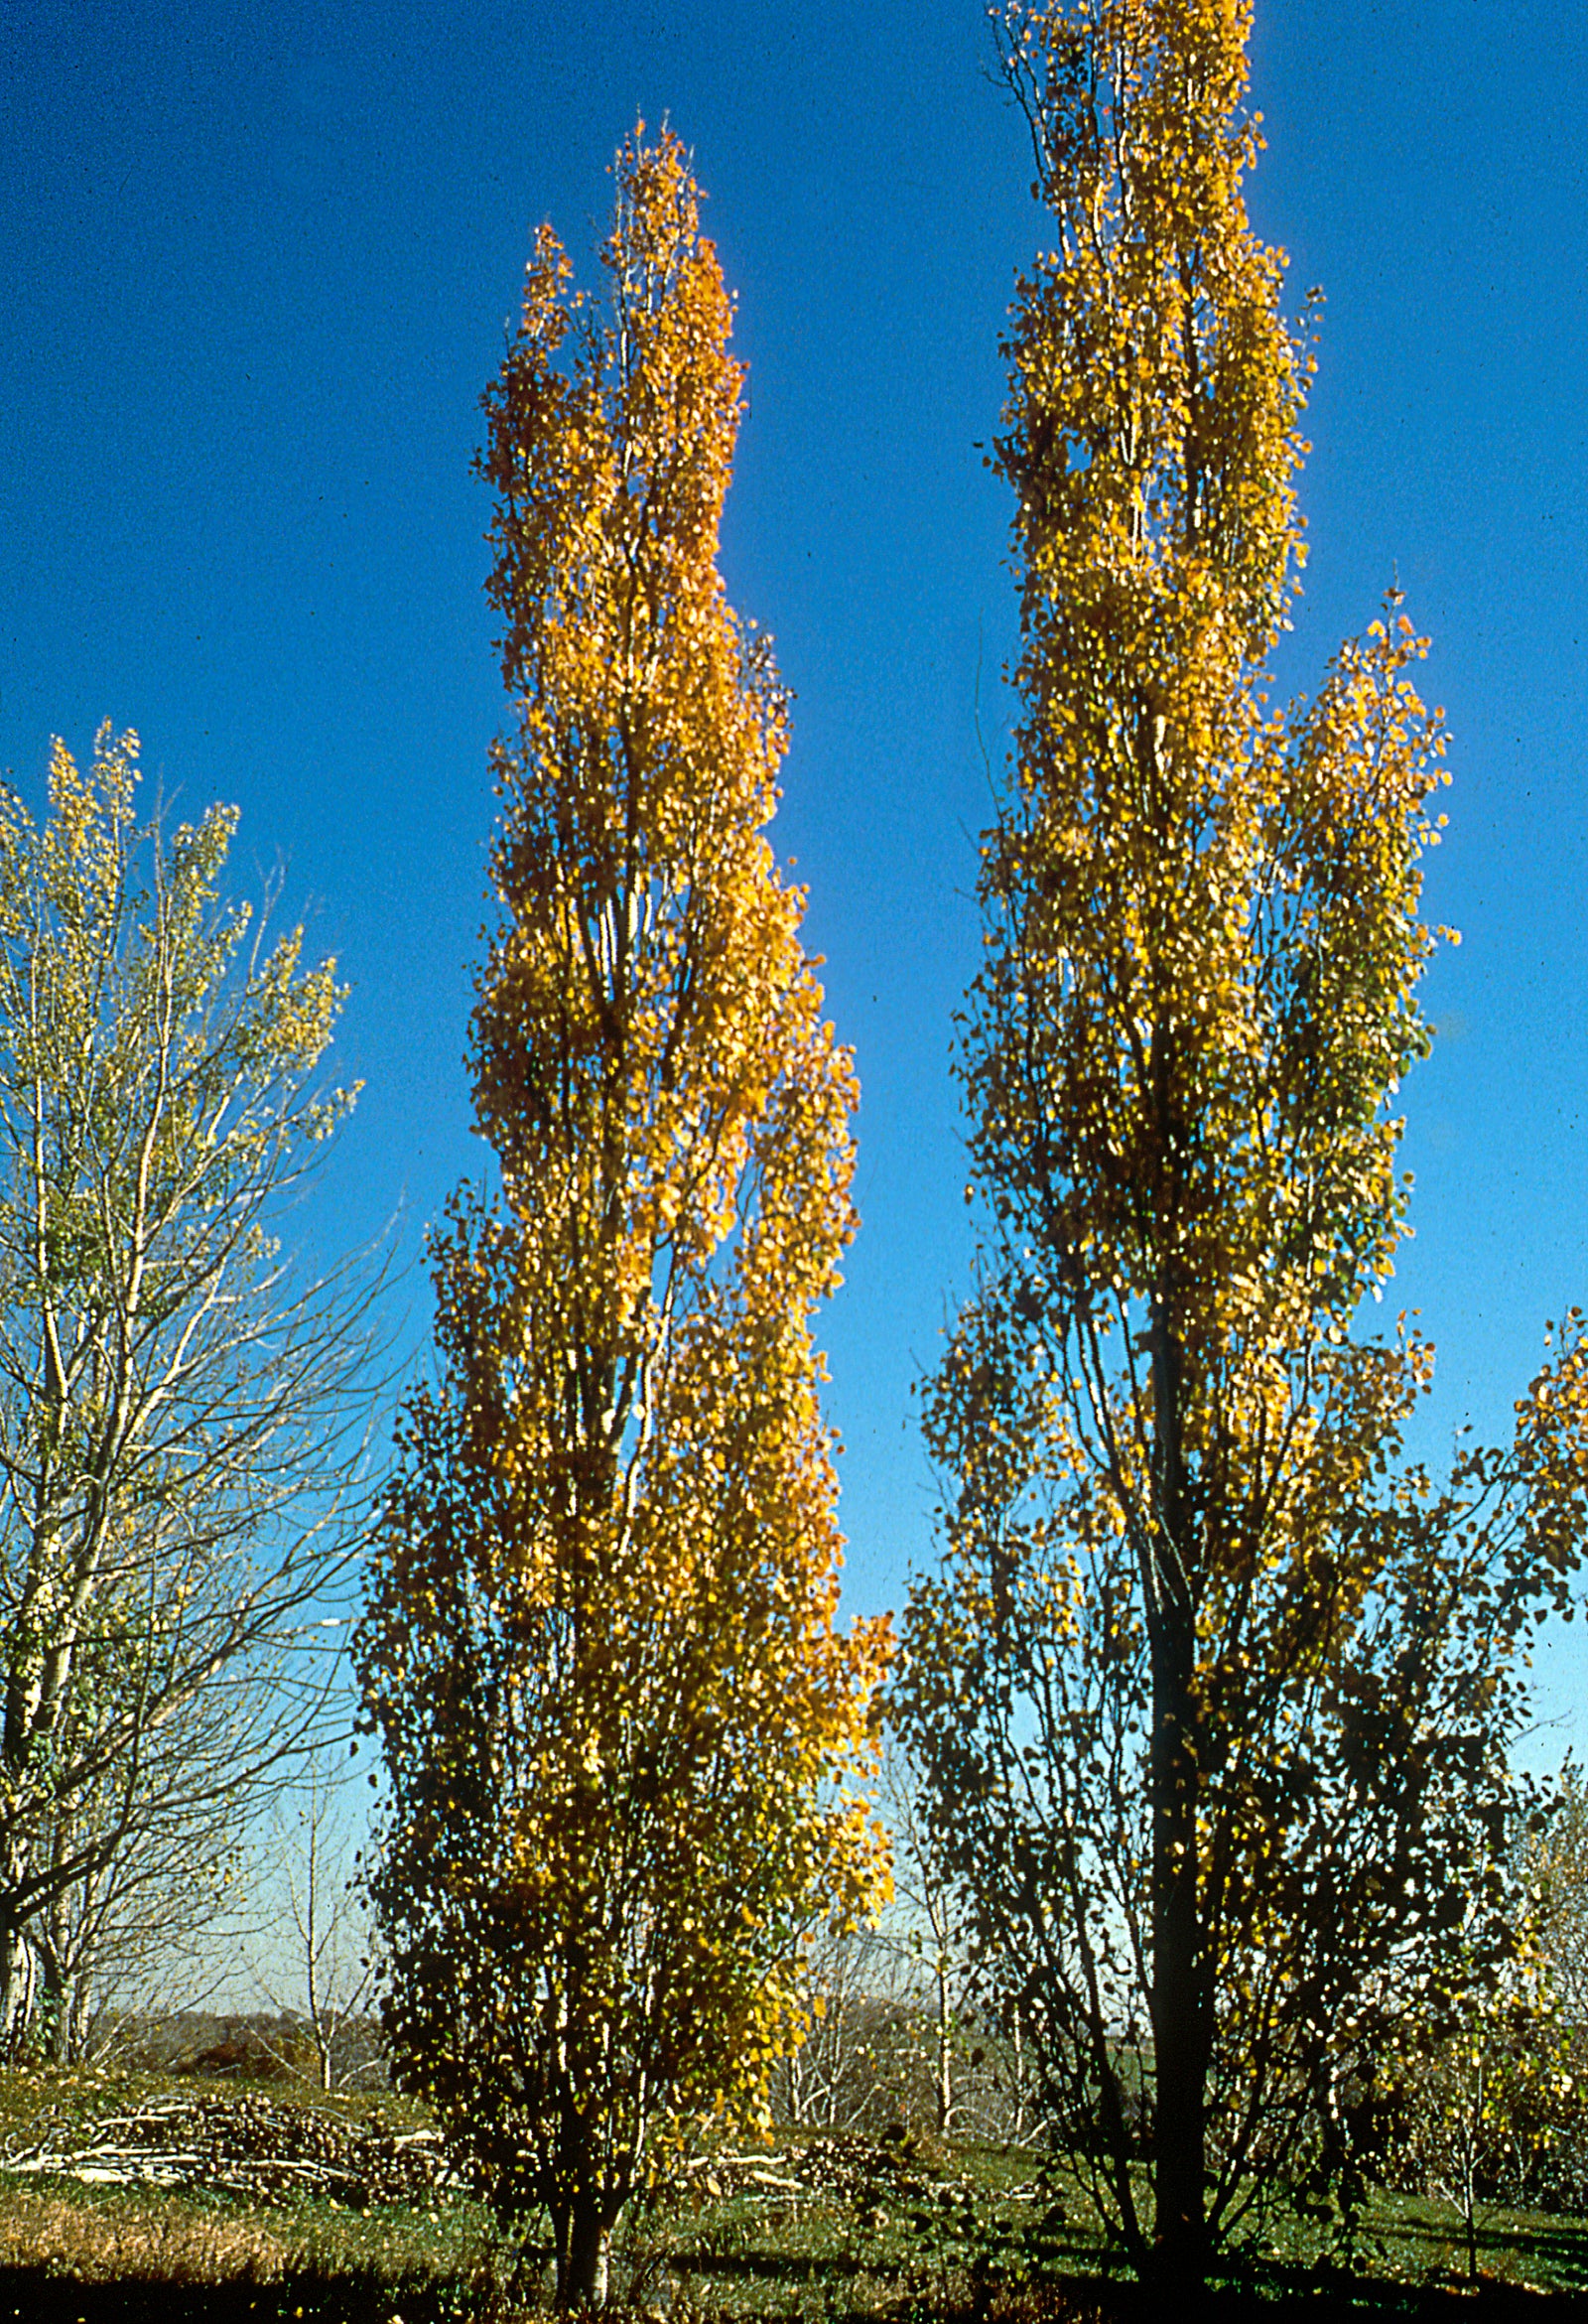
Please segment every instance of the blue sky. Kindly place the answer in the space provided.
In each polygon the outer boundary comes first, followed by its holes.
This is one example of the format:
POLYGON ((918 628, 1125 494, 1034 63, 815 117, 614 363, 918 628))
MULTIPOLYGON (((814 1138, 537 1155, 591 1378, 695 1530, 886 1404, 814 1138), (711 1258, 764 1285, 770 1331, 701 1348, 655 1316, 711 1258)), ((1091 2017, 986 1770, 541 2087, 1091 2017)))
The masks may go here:
MULTIPOLYGON (((239 886, 285 862, 287 897, 352 984, 336 1070, 368 1084, 313 1224, 327 1247, 373 1232, 401 1205, 409 1250, 459 1174, 477 1168, 461 1060, 491 817, 484 749, 502 714, 482 584, 487 500, 467 469, 534 225, 550 216, 584 268, 605 222, 610 152, 638 111, 691 143, 738 312, 751 395, 723 552, 732 602, 772 630, 797 702, 778 845, 812 889, 808 931, 862 1080, 860 1242, 828 1325, 856 1606, 896 1603, 908 1565, 929 1553, 932 1494, 909 1400, 969 1258, 950 1018, 977 956, 973 850, 1008 722, 999 673, 1013 640, 1004 491, 981 465, 1000 399, 999 336, 1015 270, 1040 235, 1022 130, 988 73, 992 51, 977 0, 678 0, 551 7, 494 0, 279 0, 260 6, 10 1, 0 21, 0 763, 36 798, 52 731, 84 752, 104 715, 141 731, 148 780, 189 811, 215 796, 240 804, 239 886)), ((1435 646, 1426 681, 1454 731, 1450 836, 1430 868, 1429 912, 1464 931, 1426 988, 1441 1039, 1405 1090, 1417 1232, 1398 1281, 1442 1350, 1435 1426, 1500 1431, 1538 1359, 1542 1319, 1588 1292, 1584 1115, 1585 535, 1588 531, 1588 59, 1539 0, 1429 0, 1421 8, 1259 0, 1253 89, 1271 143, 1250 192, 1256 220, 1328 295, 1304 494, 1313 552, 1283 682, 1305 687, 1395 576, 1435 646)), ((1571 1656, 1551 1668, 1551 1699, 1568 1712, 1579 1678, 1571 1656)), ((416 1274, 404 1292, 419 1344, 426 1289, 416 1274)))

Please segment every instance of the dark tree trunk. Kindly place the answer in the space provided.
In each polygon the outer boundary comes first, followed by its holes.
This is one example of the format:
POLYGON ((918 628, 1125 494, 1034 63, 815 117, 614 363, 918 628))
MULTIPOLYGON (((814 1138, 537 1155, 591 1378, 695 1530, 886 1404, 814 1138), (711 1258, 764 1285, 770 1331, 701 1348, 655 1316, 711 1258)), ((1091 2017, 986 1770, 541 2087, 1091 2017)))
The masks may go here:
POLYGON ((1200 1922, 1198 1823, 1201 1721, 1195 1689, 1195 1606, 1181 1439, 1182 1350, 1161 1308, 1153 1320, 1154 1523, 1147 1590, 1153 1709, 1150 1767, 1152 1822, 1152 2021, 1154 2052, 1153 2163, 1156 2261, 1163 2279, 1179 2288, 1201 2285, 1208 2258, 1205 2208, 1206 2082, 1211 2058, 1210 1996, 1200 1922))
POLYGON ((1204 2197, 1206 2080, 1210 2059, 1198 1894, 1196 1712, 1192 1689, 1193 1639, 1173 1634, 1154 1646, 1152 2005, 1155 2070, 1153 2154, 1157 2249, 1167 2274, 1176 2282, 1201 2281, 1207 2263, 1204 2197))
POLYGON ((42 1957, 35 2011, 39 2041, 52 2062, 63 2065, 74 2062, 72 2042, 73 2016, 71 1985, 52 1947, 47 1944, 40 1948, 42 1957))
POLYGON ((569 2311, 595 2310, 605 2305, 608 2286, 608 2253, 610 2225, 598 2203, 587 2197, 575 2197, 566 2209, 553 2216, 557 2271, 557 2299, 559 2308, 569 2311))

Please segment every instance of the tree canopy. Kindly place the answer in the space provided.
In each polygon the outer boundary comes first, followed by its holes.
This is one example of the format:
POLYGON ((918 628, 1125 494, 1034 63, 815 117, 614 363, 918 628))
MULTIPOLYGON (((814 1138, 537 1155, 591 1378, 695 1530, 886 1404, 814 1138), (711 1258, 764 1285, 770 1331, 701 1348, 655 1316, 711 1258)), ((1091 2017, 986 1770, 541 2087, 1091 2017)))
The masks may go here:
POLYGON ((49 820, 37 826, 13 793, 0 794, 0 2020, 9 2043, 40 2026, 66 2047, 94 1945, 107 1942, 129 1897, 165 1893, 167 1931, 234 1849, 247 1805, 292 1769, 322 1729, 327 1657, 310 1654, 346 1583, 366 1509, 358 1492, 373 1279, 348 1266, 319 1282, 292 1267, 277 1243, 285 1208, 354 1094, 314 1083, 341 1004, 332 961, 306 968, 301 928, 263 945, 246 908, 219 896, 236 814, 221 806, 172 830, 136 819, 137 738, 105 726, 85 770, 58 744, 51 767, 49 820))
POLYGON ((606 2236, 670 2132, 762 2107, 770 2064, 800 2034, 799 1938, 815 1919, 861 1914, 886 1882, 882 1847, 857 1784, 868 1762, 885 1624, 834 1627, 841 1547, 811 1322, 851 1236, 855 1078, 798 936, 803 897, 781 878, 766 838, 788 727, 768 643, 729 611, 715 560, 743 379, 727 350, 731 312, 679 142, 634 138, 619 152, 604 303, 587 302, 549 229, 536 241, 519 330, 485 402, 502 666, 516 724, 495 754, 503 813, 491 863, 502 918, 480 976, 470 1048, 476 1121, 500 1164, 500 1197, 463 1191, 433 1244, 440 1378, 409 1402, 359 1648, 367 1706, 383 1744, 393 1800, 374 1893, 392 1964, 391 2026, 403 2075, 430 2093, 491 2201, 510 2218, 541 2202, 553 2217, 563 2299, 598 2295, 606 2236))
POLYGON ((1251 8, 1224 0, 1016 0, 1002 20, 1004 74, 1027 119, 1054 238, 1018 288, 998 469, 1015 491, 1021 726, 979 881, 988 949, 964 1017, 960 1064, 985 1229, 978 1283, 926 1397, 927 1436, 949 1484, 944 1561, 912 1593, 899 1716, 935 1774, 937 1839, 980 1918, 990 1977, 1031 2012, 1059 2113, 1096 2165, 1098 2204, 1136 2263, 1193 2278, 1307 2136, 1330 2136, 1333 2081, 1408 1991, 1438 1984, 1457 1923, 1507 1942, 1494 1876, 1530 1614, 1566 1600, 1581 1523, 1569 1434, 1464 1457, 1446 1488, 1400 1462, 1402 1433, 1433 1356, 1406 1319, 1388 1341, 1352 1336, 1363 1296, 1381 1297, 1406 1224, 1397 1090, 1428 1041, 1415 991, 1433 940, 1417 913, 1445 739, 1410 674, 1423 649, 1397 600, 1334 659, 1315 697, 1273 709, 1268 668, 1302 557, 1294 483, 1311 347, 1282 310, 1284 257, 1254 235, 1241 192, 1261 140, 1244 106, 1251 8), (1153 2164, 1149 2205, 1131 2168, 1142 2137, 1153 2164))

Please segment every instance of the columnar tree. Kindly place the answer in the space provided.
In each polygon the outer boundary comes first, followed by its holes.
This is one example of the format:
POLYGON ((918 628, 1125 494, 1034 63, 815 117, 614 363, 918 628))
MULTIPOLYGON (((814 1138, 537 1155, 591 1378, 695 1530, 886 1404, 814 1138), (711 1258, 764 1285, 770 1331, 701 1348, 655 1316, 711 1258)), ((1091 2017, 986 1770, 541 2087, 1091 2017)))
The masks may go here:
POLYGON ((402 2077, 432 2095, 450 2135, 502 2216, 550 2211, 564 2302, 599 2297, 608 2233, 670 2138, 763 2103, 769 2065, 799 2033, 799 1937, 815 1918, 860 1914, 885 1878, 879 1842, 853 1782, 867 1760, 882 1628, 834 1629, 841 1544, 810 1323, 851 1238, 853 1073, 798 936, 803 897, 780 877, 766 838, 787 721, 767 643, 728 610, 715 558, 743 378, 727 351, 731 310, 678 142, 622 148, 602 306, 571 293, 569 262, 548 229, 535 245, 520 327, 485 401, 503 671, 518 723, 495 756, 504 813, 491 864, 503 915, 479 981, 471 1053, 476 1123, 500 1163, 500 1196, 463 1192, 434 1243, 439 1379, 409 1402, 359 1648, 367 1705, 384 1749, 392 1799, 374 1894, 390 1962, 390 2032, 402 2077))
POLYGON ((340 1006, 331 963, 305 967, 300 929, 266 949, 219 890, 236 814, 220 806, 171 831, 136 819, 136 737, 103 728, 86 770, 57 745, 43 825, 11 793, 0 794, 0 2039, 18 2040, 39 2006, 69 2047, 71 2000, 138 1896, 167 1885, 179 1860, 195 1897, 233 1848, 244 1802, 290 1774, 324 1728, 326 1636, 367 1511, 356 1502, 369 1290, 352 1272, 319 1283, 294 1275, 275 1241, 280 1218, 351 1098, 313 1085, 340 1006))
POLYGON ((951 1483, 944 1565, 912 1596, 900 1721, 933 1773, 936 1838, 978 1916, 992 1976, 1039 2040, 1055 2118, 1071 2126, 1105 2216, 1134 2259, 1190 2280, 1311 2129, 1333 2136, 1337 2080, 1390 2005, 1438 1986, 1446 1939, 1465 1921, 1466 1958, 1505 1937, 1490 1869, 1508 1793, 1503 1744, 1520 1714, 1519 1630, 1576 1558, 1577 1494, 1557 1418, 1545 1413, 1509 1460, 1473 1451, 1443 1493, 1393 1463, 1431 1351, 1404 1327, 1388 1345, 1349 1337, 1359 1302, 1389 1280, 1405 1216, 1394 1093, 1428 1040, 1414 993, 1432 939, 1418 919, 1419 868, 1444 742, 1409 675, 1422 648, 1397 605, 1337 656, 1314 699, 1271 711, 1265 665, 1286 618, 1301 547, 1293 489, 1309 349, 1281 313, 1283 257, 1254 236, 1241 191, 1260 138, 1245 113, 1246 0, 1018 0, 1003 21, 1005 74, 1028 119, 1054 241, 1018 288, 999 470, 1017 493, 1021 723, 1000 818, 981 854, 987 954, 965 1018, 961 1069, 987 1228, 978 1284, 926 1399, 928 1438, 951 1483))

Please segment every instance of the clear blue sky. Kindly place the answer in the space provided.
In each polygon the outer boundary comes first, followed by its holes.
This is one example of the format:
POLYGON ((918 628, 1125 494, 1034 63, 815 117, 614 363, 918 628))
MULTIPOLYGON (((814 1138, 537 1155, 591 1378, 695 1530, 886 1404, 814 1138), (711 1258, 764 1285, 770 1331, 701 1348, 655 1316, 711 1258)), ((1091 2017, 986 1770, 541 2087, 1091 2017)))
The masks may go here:
MULTIPOLYGON (((732 602, 771 629, 798 700, 778 844, 812 888, 809 933, 862 1079, 860 1243, 828 1327, 856 1606, 890 1604, 929 1546, 932 1493, 907 1392, 933 1351, 968 1254, 949 1019, 978 952, 968 889, 988 797, 980 741, 997 762, 1008 718, 998 676, 1012 639, 1004 491, 980 465, 1001 396, 997 342, 1014 272, 1039 235, 1022 131, 986 73, 992 52, 977 0, 622 0, 552 7, 494 0, 9 0, 0 21, 0 765, 37 798, 52 731, 84 752, 103 715, 142 732, 149 780, 190 810, 217 795, 241 805, 240 884, 285 858, 288 896, 352 983, 337 1072, 363 1074, 367 1094, 327 1184, 316 1239, 359 1237, 407 1204, 409 1249, 459 1173, 475 1167, 461 1059, 491 811, 484 749, 502 714, 483 599, 485 500, 467 466, 534 225, 550 216, 585 267, 606 218, 610 151, 639 111, 692 144, 739 314, 751 398, 724 545, 732 602)), ((1427 987, 1442 1038, 1406 1090, 1417 1232, 1399 1281, 1442 1349, 1438 1423, 1501 1430, 1537 1360, 1542 1319, 1588 1293, 1588 1197, 1584 1177, 1585 536, 1588 532, 1588 60, 1562 9, 1533 0, 1428 0, 1420 7, 1259 0, 1254 83, 1272 147, 1250 189, 1256 219, 1329 296, 1303 498, 1314 544, 1302 614, 1281 674, 1302 686, 1398 573, 1454 733, 1451 836, 1431 868, 1429 910, 1465 933, 1427 987)), ((1565 1709, 1576 1664, 1559 1664, 1551 1688, 1565 1709)), ((417 1343, 426 1296, 407 1289, 417 1343)))

